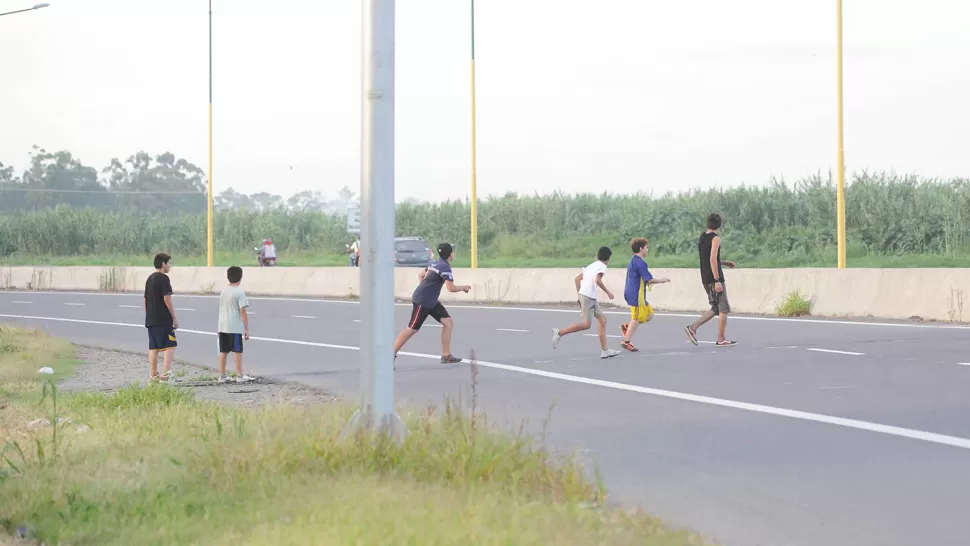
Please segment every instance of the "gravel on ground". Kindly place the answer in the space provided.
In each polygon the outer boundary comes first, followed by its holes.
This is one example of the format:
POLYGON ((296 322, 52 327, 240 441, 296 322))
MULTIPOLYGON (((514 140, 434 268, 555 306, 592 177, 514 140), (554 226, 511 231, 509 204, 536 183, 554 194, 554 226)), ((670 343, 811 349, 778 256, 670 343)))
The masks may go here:
MULTIPOLYGON (((260 377, 255 381, 247 383, 218 383, 218 371, 177 361, 172 365, 174 378, 170 383, 174 387, 191 389, 198 399, 212 401, 234 406, 253 407, 270 404, 309 405, 333 403, 338 398, 320 390, 297 384, 260 377)), ((113 392, 132 384, 146 385, 148 377, 147 355, 93 347, 77 346, 77 355, 79 362, 75 376, 60 383, 59 388, 65 391, 113 392)))

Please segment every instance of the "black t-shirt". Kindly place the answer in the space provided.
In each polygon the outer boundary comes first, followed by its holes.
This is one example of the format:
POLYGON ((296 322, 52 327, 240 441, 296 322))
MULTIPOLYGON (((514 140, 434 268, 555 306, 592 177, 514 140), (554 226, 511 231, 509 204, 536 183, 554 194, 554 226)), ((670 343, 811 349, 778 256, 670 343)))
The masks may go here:
POLYGON ((146 327, 156 326, 173 327, 173 319, 170 312, 165 304, 164 297, 172 295, 173 291, 169 277, 165 274, 160 272, 155 272, 148 277, 145 288, 146 327))
POLYGON ((701 276, 703 284, 712 284, 719 281, 723 282, 724 279, 720 256, 720 246, 718 249, 716 258, 717 262, 717 277, 715 277, 711 267, 710 259, 713 239, 719 235, 713 232, 705 232, 700 237, 698 243, 701 276))

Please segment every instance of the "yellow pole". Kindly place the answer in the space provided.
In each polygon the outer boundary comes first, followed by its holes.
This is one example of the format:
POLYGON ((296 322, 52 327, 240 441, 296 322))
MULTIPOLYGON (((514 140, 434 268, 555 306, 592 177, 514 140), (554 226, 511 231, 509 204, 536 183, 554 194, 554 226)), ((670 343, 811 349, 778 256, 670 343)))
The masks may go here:
POLYGON ((474 0, 471 0, 471 122, 472 136, 471 140, 472 148, 471 163, 472 167, 471 184, 471 267, 475 270, 478 266, 477 223, 477 188, 476 145, 476 117, 475 94, 475 58, 474 35, 474 0))
POLYGON ((209 1, 209 101, 208 122, 209 126, 208 143, 208 178, 207 213, 207 267, 213 267, 213 186, 212 176, 213 164, 212 141, 212 29, 212 1, 209 1))
POLYGON ((837 86, 838 134, 837 167, 838 176, 837 195, 837 221, 838 267, 843 270, 846 266, 846 229, 845 206, 845 176, 843 130, 843 56, 842 33, 842 0, 836 0, 837 4, 837 86))

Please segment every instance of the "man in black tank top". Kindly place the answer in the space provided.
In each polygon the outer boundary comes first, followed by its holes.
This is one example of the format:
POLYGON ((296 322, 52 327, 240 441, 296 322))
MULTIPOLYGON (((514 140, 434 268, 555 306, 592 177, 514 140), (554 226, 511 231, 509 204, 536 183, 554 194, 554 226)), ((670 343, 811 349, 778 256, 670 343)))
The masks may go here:
POLYGON ((685 331, 693 344, 697 345, 696 333, 699 328, 715 316, 719 317, 718 337, 715 346, 722 347, 736 345, 735 341, 727 340, 725 336, 727 317, 731 310, 724 281, 723 266, 734 268, 735 262, 721 260, 720 251, 721 240, 717 232, 722 222, 719 214, 710 214, 707 218, 707 229, 700 237, 698 242, 699 260, 701 279, 711 308, 703 313, 700 318, 691 325, 685 327, 685 331))

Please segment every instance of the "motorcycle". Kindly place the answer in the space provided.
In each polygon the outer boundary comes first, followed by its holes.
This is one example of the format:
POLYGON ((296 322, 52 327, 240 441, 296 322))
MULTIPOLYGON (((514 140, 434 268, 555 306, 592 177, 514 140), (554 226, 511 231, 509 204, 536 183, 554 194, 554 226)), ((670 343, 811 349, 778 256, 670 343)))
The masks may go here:
POLYGON ((350 267, 359 267, 359 257, 357 253, 351 250, 350 244, 345 244, 346 251, 349 253, 350 259, 350 267))
POLYGON ((254 250, 257 254, 258 263, 260 267, 272 267, 277 265, 275 257, 265 258, 258 255, 260 248, 255 246, 254 250))

